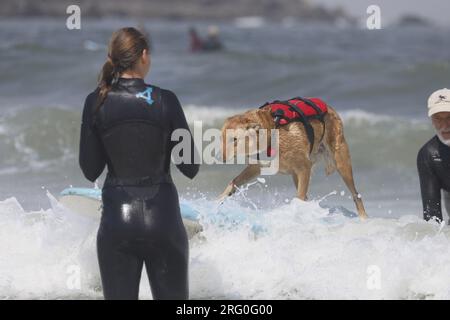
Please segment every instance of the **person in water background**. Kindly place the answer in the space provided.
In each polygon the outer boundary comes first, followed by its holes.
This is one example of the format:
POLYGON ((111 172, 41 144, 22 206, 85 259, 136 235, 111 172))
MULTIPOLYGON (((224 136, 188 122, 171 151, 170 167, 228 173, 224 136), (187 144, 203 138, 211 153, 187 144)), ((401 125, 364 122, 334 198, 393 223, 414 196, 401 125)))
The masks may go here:
POLYGON ((203 48, 204 51, 218 51, 223 49, 223 45, 219 37, 219 29, 216 25, 212 25, 208 27, 208 34, 206 40, 204 41, 203 48))
POLYGON ((442 89, 435 92, 429 97, 428 104, 428 115, 431 119, 436 135, 425 144, 420 150, 417 157, 417 166, 419 174, 421 192, 423 207, 423 214, 425 221, 433 218, 443 222, 441 203, 441 192, 442 190, 445 207, 448 214, 450 209, 450 106, 450 89, 442 89))
POLYGON ((190 45, 190 51, 193 53, 204 52, 221 51, 224 47, 219 37, 219 29, 216 25, 212 25, 208 27, 208 33, 206 38, 202 39, 197 32, 196 28, 192 27, 189 29, 190 45))
MULTIPOLYGON (((143 33, 134 28, 123 28, 113 33, 109 44, 107 60, 100 74, 98 88, 87 96, 83 110, 79 154, 79 163, 85 177, 91 181, 95 181, 107 165, 108 172, 102 190, 103 209, 97 236, 97 253, 105 299, 138 299, 141 273, 144 263, 148 275, 153 299, 189 299, 188 274, 188 240, 180 213, 178 193, 170 174, 171 151, 176 142, 171 140, 171 133, 178 128, 190 131, 181 105, 173 92, 145 83, 144 79, 150 68, 149 43, 143 33)), ((199 165, 194 163, 196 150, 191 134, 191 161, 178 163, 177 167, 183 174, 191 179, 198 173, 199 165)))
POLYGON ((190 50, 193 54, 202 50, 203 44, 202 40, 198 34, 196 28, 192 27, 190 29, 189 27, 190 46, 190 50))

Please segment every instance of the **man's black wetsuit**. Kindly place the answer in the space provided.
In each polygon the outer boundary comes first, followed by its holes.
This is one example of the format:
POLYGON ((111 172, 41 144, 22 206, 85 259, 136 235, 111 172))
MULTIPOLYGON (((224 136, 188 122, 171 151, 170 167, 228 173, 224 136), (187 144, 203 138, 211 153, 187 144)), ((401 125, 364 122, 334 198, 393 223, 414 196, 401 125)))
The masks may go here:
POLYGON ((425 144, 419 151, 417 159, 417 165, 419 174, 423 207, 424 220, 428 220, 433 217, 435 217, 441 221, 443 220, 442 216, 441 201, 441 190, 450 191, 450 147, 442 143, 437 136, 435 136, 425 144))
MULTIPOLYGON (((103 210, 97 237, 97 251, 105 299, 138 299, 140 277, 144 262, 150 282, 153 299, 188 299, 188 243, 187 236, 180 213, 178 194, 170 174, 171 151, 176 142, 170 140, 172 131, 179 128, 189 130, 183 111, 175 94, 170 91, 146 84, 140 78, 126 79, 121 77, 108 94, 103 104, 97 112, 96 104, 99 90, 92 92, 86 99, 82 119, 79 161, 85 177, 91 181, 95 181, 107 165, 108 173, 102 190, 103 210)), ((192 179, 198 173, 199 165, 195 163, 193 149, 191 162, 176 165, 183 174, 192 179)), ((190 134, 191 146, 195 147, 190 134)))

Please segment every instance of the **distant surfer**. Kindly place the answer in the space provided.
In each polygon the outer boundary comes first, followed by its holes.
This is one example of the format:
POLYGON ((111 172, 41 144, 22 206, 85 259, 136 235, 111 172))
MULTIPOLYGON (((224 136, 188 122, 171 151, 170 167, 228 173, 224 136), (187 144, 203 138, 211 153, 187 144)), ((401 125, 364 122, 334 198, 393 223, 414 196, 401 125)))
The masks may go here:
POLYGON ((201 38, 199 36, 197 30, 193 27, 192 26, 189 30, 190 44, 190 51, 194 53, 201 51, 203 47, 203 43, 201 38))
POLYGON ((423 146, 420 150, 417 157, 417 165, 419 173, 424 219, 428 220, 433 218, 443 222, 441 203, 442 203, 441 192, 442 190, 444 203, 448 214, 450 209, 450 198, 449 194, 450 190, 450 89, 442 89, 435 92, 429 97, 428 104, 428 115, 437 134, 423 146))
POLYGON ((190 46, 190 51, 194 53, 201 52, 206 52, 219 51, 223 49, 223 45, 219 37, 219 28, 213 25, 209 26, 207 38, 203 40, 198 34, 197 30, 193 27, 189 28, 190 46))
POLYGON ((181 218, 178 194, 170 173, 171 150, 177 142, 171 140, 171 133, 178 128, 189 133, 190 141, 183 141, 193 150, 187 160, 177 164, 177 168, 188 178, 195 178, 200 166, 194 162, 196 151, 183 110, 176 95, 172 92, 143 82, 150 68, 149 44, 143 33, 134 28, 123 28, 113 33, 108 50, 108 58, 101 71, 98 88, 87 96, 83 112, 81 129, 79 163, 86 178, 95 182, 107 165, 108 172, 102 190, 103 210, 97 237, 97 251, 104 295, 105 299, 138 299, 141 271, 145 265, 154 299, 188 299, 188 238, 181 218))

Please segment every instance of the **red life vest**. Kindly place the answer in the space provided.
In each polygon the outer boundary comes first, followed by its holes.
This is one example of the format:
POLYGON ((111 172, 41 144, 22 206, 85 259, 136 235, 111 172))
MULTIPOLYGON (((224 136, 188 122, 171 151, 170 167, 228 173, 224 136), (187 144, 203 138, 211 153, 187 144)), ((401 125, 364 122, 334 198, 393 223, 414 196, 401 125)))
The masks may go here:
POLYGON ((325 102, 318 98, 310 98, 301 100, 298 98, 294 98, 285 102, 281 101, 277 101, 270 103, 271 112, 273 116, 280 114, 279 124, 282 125, 288 124, 292 121, 296 121, 301 120, 298 118, 305 117, 310 119, 322 117, 327 111, 327 106, 325 102), (300 113, 289 105, 290 104, 296 106, 303 114, 300 113), (309 104, 304 101, 309 101, 313 103, 313 105, 309 104))
POLYGON ((270 106, 271 114, 274 118, 276 127, 287 124, 293 121, 299 121, 303 123, 310 143, 310 153, 313 149, 314 139, 314 130, 309 121, 313 119, 317 119, 324 123, 324 119, 323 118, 327 112, 328 108, 326 103, 322 100, 318 98, 305 98, 297 97, 284 101, 275 101, 262 106, 259 108, 270 106))

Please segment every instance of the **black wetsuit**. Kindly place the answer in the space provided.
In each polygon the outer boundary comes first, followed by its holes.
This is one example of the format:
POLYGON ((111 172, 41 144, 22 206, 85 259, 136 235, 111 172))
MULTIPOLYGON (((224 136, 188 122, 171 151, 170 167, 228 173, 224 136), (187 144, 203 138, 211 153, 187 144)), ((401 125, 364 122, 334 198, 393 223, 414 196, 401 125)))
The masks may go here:
POLYGON ((437 136, 435 136, 425 144, 420 150, 417 157, 417 165, 419 174, 423 208, 424 219, 428 220, 433 217, 443 221, 441 205, 441 190, 450 191, 450 147, 442 143, 437 136))
MULTIPOLYGON (((148 274, 152 293, 154 299, 188 299, 188 240, 180 213, 178 194, 170 174, 171 151, 176 142, 170 140, 172 131, 178 128, 189 129, 183 111, 177 98, 172 92, 148 85, 141 78, 129 79, 121 78, 112 88, 98 112, 96 106, 98 89, 87 96, 84 108, 81 130, 79 162, 85 177, 91 181, 95 181, 107 165, 108 173, 102 190, 103 210, 97 237, 97 250, 104 294, 105 299, 137 299, 142 268, 144 263, 148 274)), ((199 165, 194 163, 194 153, 198 151, 193 149, 191 162, 176 165, 183 174, 192 179, 198 173, 199 165)), ((194 147, 192 136, 190 143, 194 147)))

